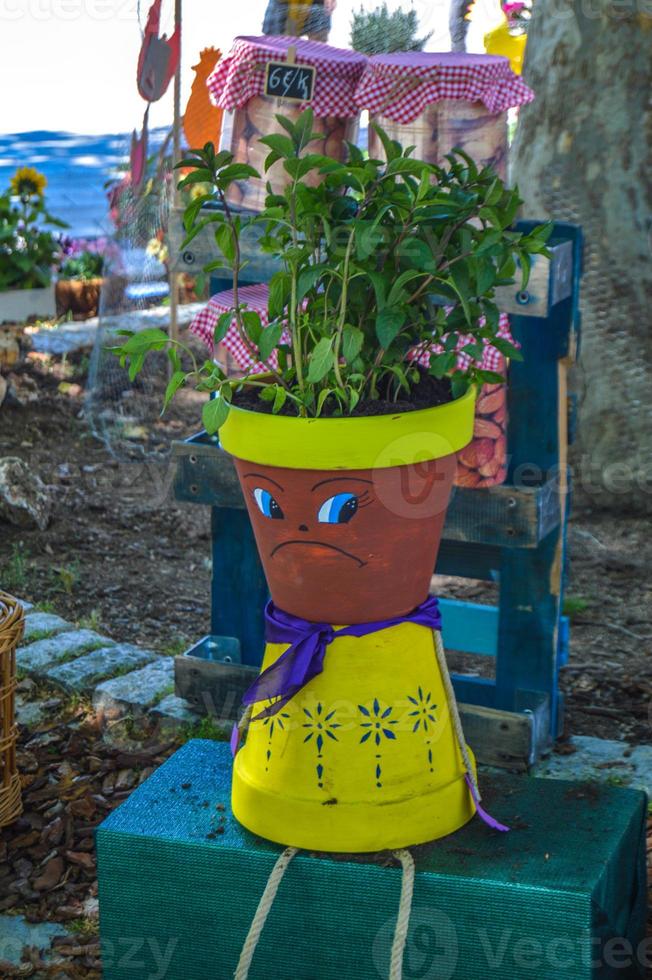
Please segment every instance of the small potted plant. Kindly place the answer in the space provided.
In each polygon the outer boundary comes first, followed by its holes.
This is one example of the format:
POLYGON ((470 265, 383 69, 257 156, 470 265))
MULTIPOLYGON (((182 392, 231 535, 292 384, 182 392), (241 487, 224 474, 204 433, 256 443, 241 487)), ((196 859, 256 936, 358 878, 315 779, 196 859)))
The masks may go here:
POLYGON ((59 237, 45 227, 67 228, 66 224, 49 214, 46 208, 44 195, 46 177, 31 167, 22 167, 16 171, 7 190, 0 194, 0 321, 22 322, 31 317, 46 317, 55 315, 53 271, 60 253, 59 237))
POLYGON ((496 286, 511 281, 520 262, 526 280, 531 254, 545 252, 546 227, 525 235, 510 230, 521 201, 489 168, 479 169, 467 155, 452 156, 446 168, 418 161, 379 130, 386 160, 369 160, 352 144, 345 164, 311 152, 312 116, 308 110, 295 122, 278 117, 286 133, 265 137, 267 169, 280 161, 292 180, 283 194, 270 193, 260 217, 249 219, 230 210, 226 193, 231 182, 252 177, 252 169, 209 145, 178 164, 192 169, 181 183, 207 182, 213 189, 185 210, 189 238, 213 224, 218 253, 214 267, 229 266, 234 278, 234 309, 220 318, 214 337, 219 343, 235 319, 242 340, 266 366, 268 374, 229 379, 213 361, 183 367, 184 352, 160 330, 130 334, 116 351, 135 377, 149 351, 167 348, 173 367, 165 401, 185 384, 213 394, 203 409, 203 422, 234 458, 273 599, 267 610, 268 641, 261 674, 244 699, 252 711, 246 742, 236 754, 233 789, 234 814, 250 829, 273 840, 318 850, 371 851, 426 841, 453 831, 471 817, 478 803, 473 760, 461 734, 441 647, 436 600, 429 597, 429 587, 455 470, 456 453, 472 439, 476 385, 497 380, 475 364, 488 343, 510 357, 518 353, 497 335, 500 315, 492 297, 496 286), (281 268, 269 282, 269 326, 239 302, 240 237, 248 219, 263 223, 262 248, 280 260, 281 268), (460 335, 472 359, 465 371, 456 368, 460 335), (217 199, 222 209, 202 212, 203 204, 217 199), (434 344, 429 369, 418 366, 434 344))
POLYGON ((103 283, 105 260, 103 252, 104 241, 67 240, 63 242, 63 259, 61 263, 55 288, 56 308, 57 316, 63 316, 69 313, 78 318, 94 316, 98 313, 100 294, 103 283))

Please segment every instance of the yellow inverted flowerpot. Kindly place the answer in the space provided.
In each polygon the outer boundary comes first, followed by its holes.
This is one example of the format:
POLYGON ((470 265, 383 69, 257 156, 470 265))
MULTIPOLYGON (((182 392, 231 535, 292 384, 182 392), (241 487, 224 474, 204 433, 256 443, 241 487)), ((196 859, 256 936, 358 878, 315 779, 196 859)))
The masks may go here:
POLYGON ((466 779, 473 761, 460 740, 436 648, 431 618, 415 617, 414 609, 433 609, 428 593, 456 465, 456 452, 471 440, 475 397, 473 389, 460 399, 432 409, 384 416, 313 420, 273 416, 233 408, 220 434, 223 447, 234 456, 273 601, 268 623, 280 609, 302 634, 328 636, 317 652, 291 639, 268 643, 245 743, 235 757, 232 807, 237 818, 256 834, 284 844, 325 851, 374 851, 424 842, 454 832, 474 815, 475 807, 466 779), (337 634, 339 623, 357 635, 337 634))

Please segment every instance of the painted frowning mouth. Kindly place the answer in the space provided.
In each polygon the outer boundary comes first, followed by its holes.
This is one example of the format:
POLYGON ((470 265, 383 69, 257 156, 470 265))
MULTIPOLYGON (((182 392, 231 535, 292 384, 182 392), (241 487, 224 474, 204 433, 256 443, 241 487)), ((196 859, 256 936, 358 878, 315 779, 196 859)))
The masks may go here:
POLYGON ((301 545, 314 546, 325 549, 331 550, 357 563, 359 567, 364 567, 367 563, 356 556, 343 549, 328 543, 319 541, 300 539, 293 539, 281 543, 275 546, 270 554, 272 558, 282 549, 291 545, 301 545))

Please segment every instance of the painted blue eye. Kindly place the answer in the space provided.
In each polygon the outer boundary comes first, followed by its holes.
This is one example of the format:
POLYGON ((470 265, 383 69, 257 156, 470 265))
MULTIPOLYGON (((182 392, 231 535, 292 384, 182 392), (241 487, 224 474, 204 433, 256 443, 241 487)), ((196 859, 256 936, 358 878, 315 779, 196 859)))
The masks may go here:
POLYGON ((319 509, 318 516, 319 523, 341 524, 348 523, 353 517, 358 509, 358 497, 351 493, 340 493, 326 500, 319 509))
POLYGON ((267 489, 257 488, 252 492, 257 505, 263 515, 271 519, 284 519, 283 511, 278 503, 267 489))

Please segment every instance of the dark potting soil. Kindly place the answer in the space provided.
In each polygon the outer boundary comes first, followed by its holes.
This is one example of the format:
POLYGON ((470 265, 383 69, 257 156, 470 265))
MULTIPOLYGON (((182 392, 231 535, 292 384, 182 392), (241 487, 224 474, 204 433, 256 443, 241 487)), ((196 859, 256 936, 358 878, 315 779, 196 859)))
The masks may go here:
MULTIPOLYGON (((354 409, 351 416, 376 416, 394 414, 421 410, 437 406, 452 401, 452 391, 449 378, 437 379, 422 371, 419 383, 412 388, 409 394, 402 392, 398 401, 387 397, 389 392, 384 392, 385 397, 378 399, 364 399, 354 409)), ((233 395, 233 404, 240 408, 268 414, 272 413, 272 403, 261 399, 259 395, 259 389, 245 387, 233 395)), ((322 413, 322 417, 334 417, 339 405, 334 398, 329 398, 325 404, 322 413)), ((287 400, 279 414, 289 416, 297 416, 295 404, 287 400)))

